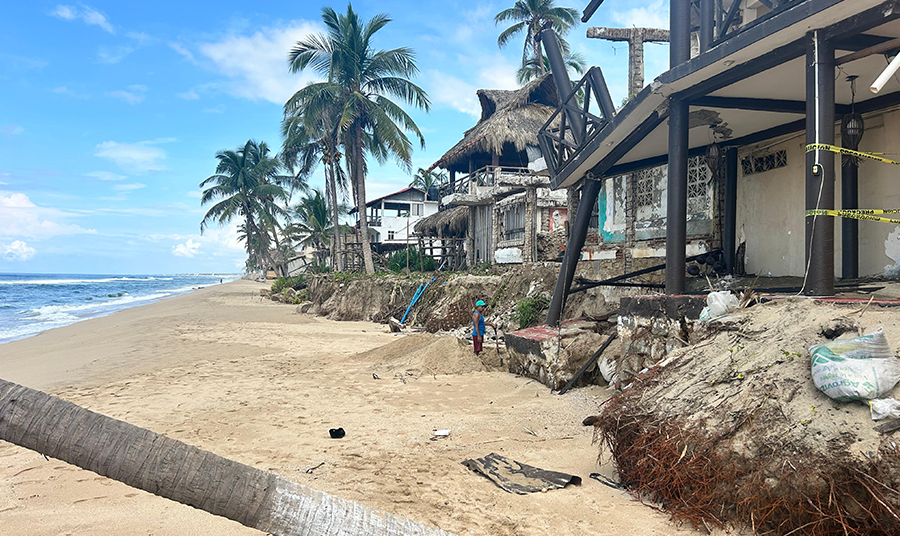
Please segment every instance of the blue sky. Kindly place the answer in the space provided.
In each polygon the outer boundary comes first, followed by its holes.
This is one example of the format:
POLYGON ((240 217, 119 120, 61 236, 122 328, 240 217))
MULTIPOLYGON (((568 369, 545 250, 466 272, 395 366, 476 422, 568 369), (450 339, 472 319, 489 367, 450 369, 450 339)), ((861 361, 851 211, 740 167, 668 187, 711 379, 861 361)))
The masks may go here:
MULTIPOLYGON (((312 74, 289 74, 285 58, 290 46, 303 35, 321 30, 320 9, 324 4, 343 11, 346 3, 294 2, 158 2, 8 3, 0 20, 0 272, 89 273, 179 273, 239 271, 246 257, 232 225, 200 234, 199 182, 214 172, 216 151, 236 148, 252 137, 280 148, 279 124, 283 103, 292 92, 314 79, 312 74)), ((410 111, 426 137, 426 149, 413 153, 413 168, 428 167, 476 123, 479 111, 476 88, 515 89, 515 70, 521 57, 521 39, 498 50, 493 16, 512 2, 354 1, 354 9, 366 18, 384 11, 394 20, 378 34, 377 47, 409 46, 416 52, 421 73, 415 81, 430 94, 432 112, 410 111)), ((603 69, 615 101, 620 103, 626 92, 627 46, 584 38, 587 25, 580 25, 567 36, 574 49, 603 69)), ((606 1, 588 25, 668 27, 668 2, 662 0, 606 1)), ((404 188, 411 178, 394 163, 380 167, 372 163, 367 184, 370 199, 404 188)), ((667 46, 646 45, 647 82, 667 68, 667 46)), ((559 4, 583 9, 587 1, 559 4)), ((311 181, 315 187, 323 183, 318 172, 311 181)))

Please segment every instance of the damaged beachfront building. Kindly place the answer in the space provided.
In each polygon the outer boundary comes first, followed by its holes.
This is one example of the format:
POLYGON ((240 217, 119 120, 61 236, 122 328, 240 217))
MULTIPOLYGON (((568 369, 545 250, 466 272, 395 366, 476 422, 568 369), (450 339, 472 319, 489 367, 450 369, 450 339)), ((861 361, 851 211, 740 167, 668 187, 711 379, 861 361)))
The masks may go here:
POLYGON ((568 213, 566 192, 550 190, 550 180, 538 146, 537 133, 554 113, 560 102, 553 78, 549 74, 531 82, 519 90, 477 90, 482 112, 478 123, 428 170, 441 168, 449 172, 449 181, 440 191, 441 212, 418 222, 416 230, 427 252, 438 251, 434 256, 454 261, 452 266, 459 266, 464 251, 465 264, 470 267, 485 263, 511 264, 544 260, 559 260, 565 240, 565 227, 568 213))
MULTIPOLYGON (((578 188, 582 200, 570 224, 566 253, 546 323, 557 324, 577 270, 605 278, 633 270, 630 263, 665 264, 665 293, 684 294, 691 258, 697 256, 718 273, 742 272, 800 278, 805 295, 834 296, 836 282, 873 274, 894 277, 900 272, 900 228, 890 215, 876 214, 877 221, 859 209, 889 210, 900 206, 895 166, 880 161, 900 153, 900 55, 900 2, 876 0, 670 0, 670 69, 634 95, 619 111, 611 103, 600 68, 594 67, 572 87, 551 27, 540 33, 562 101, 538 134, 552 189, 578 188), (841 155, 845 148, 870 155, 841 155), (596 244, 590 239, 592 226, 598 226, 596 244)), ((585 23, 603 0, 593 0, 585 12, 585 23)), ((588 36, 606 38, 606 29, 588 29, 588 36)))

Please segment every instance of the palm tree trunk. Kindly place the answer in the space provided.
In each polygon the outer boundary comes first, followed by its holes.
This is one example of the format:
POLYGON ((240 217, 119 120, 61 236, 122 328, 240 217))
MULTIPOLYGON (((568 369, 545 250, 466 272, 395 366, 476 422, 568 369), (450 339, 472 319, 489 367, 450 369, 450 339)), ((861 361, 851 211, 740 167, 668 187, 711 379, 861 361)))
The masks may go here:
POLYGON ((262 229, 258 227, 249 212, 249 208, 244 208, 248 213, 245 220, 248 234, 248 243, 252 232, 252 234, 257 236, 257 240, 258 254, 261 260, 268 265, 265 268, 266 271, 270 267, 275 268, 276 264, 271 255, 268 245, 268 237, 267 233, 264 234, 262 229))
POLYGON ((278 231, 277 227, 273 226, 272 229, 272 233, 274 241, 276 248, 276 254, 274 259, 275 263, 275 268, 276 274, 282 277, 287 277, 287 273, 286 258, 284 262, 279 262, 279 260, 282 256, 282 252, 279 239, 278 238, 278 231))
POLYGON ((269 534, 282 536, 363 534, 377 536, 453 536, 446 532, 374 510, 362 505, 310 489, 267 472, 223 458, 170 438, 88 410, 44 393, 0 379, 0 439, 60 460, 145 491, 225 517, 269 534))
POLYGON ((535 58, 538 63, 540 70, 541 75, 545 74, 546 72, 545 66, 543 61, 541 44, 540 41, 535 40, 535 58))
POLYGON ((329 182, 331 186, 331 196, 333 227, 332 262, 332 266, 335 271, 343 271, 343 268, 338 251, 340 240, 339 217, 339 209, 337 191, 337 180, 336 178, 334 156, 329 161, 326 173, 331 176, 326 178, 329 182))
POLYGON ((351 130, 351 134, 354 147, 352 148, 353 158, 353 166, 352 174, 353 180, 356 185, 356 194, 357 208, 359 220, 359 228, 361 235, 362 251, 365 268, 367 274, 372 275, 375 273, 372 253, 369 241, 368 230, 366 205, 365 178, 363 171, 363 162, 362 131, 358 125, 354 125, 351 130))

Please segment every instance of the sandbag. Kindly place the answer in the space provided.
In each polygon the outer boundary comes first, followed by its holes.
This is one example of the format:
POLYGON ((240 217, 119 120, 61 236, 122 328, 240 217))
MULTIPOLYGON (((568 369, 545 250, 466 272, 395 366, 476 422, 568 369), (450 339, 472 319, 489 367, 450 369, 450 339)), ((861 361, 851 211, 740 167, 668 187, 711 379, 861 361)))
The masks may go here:
POLYGON ((811 365, 811 375, 817 388, 831 398, 838 401, 867 400, 880 398, 890 392, 900 379, 900 363, 891 350, 881 327, 877 331, 861 337, 832 341, 810 347, 811 365))

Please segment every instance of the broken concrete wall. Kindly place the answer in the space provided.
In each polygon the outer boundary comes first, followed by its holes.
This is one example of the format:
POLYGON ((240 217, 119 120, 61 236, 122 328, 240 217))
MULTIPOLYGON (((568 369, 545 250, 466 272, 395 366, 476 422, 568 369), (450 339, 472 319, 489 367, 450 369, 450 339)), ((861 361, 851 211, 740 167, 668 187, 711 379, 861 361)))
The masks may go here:
POLYGON ((608 324, 601 322, 592 322, 580 320, 571 320, 563 323, 559 329, 542 326, 507 333, 505 337, 509 361, 508 366, 510 372, 530 377, 555 390, 559 389, 569 382, 607 338, 600 333, 608 324))
POLYGON ((641 370, 648 368, 664 359, 672 350, 693 344, 705 333, 705 326, 698 318, 706 302, 705 296, 667 296, 659 295, 622 297, 619 302, 619 310, 617 330, 622 343, 622 353, 616 359, 616 370, 621 381, 626 381, 638 374, 641 370))

